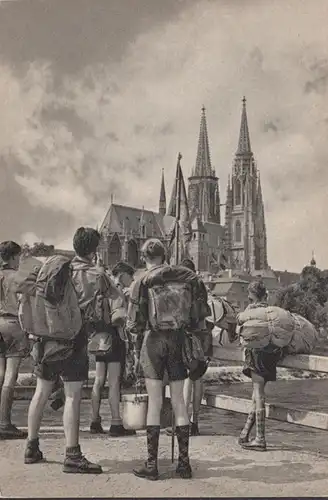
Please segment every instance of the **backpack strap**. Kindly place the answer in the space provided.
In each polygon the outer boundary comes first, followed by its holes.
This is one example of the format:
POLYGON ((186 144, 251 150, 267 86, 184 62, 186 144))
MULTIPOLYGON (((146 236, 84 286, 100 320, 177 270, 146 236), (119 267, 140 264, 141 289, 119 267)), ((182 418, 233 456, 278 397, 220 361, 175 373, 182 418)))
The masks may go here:
POLYGON ((4 276, 2 272, 0 270, 0 304, 2 304, 5 300, 5 295, 3 287, 4 276))

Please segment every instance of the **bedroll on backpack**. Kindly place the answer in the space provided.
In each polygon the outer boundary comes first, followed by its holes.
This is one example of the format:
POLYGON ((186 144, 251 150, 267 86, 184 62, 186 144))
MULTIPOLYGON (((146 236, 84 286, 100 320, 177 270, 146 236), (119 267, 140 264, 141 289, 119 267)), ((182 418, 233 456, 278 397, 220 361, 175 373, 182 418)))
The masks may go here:
POLYGON ((37 275, 35 295, 32 301, 32 310, 34 335, 47 339, 69 341, 73 340, 80 331, 82 326, 82 319, 79 307, 77 296, 71 280, 70 261, 64 256, 56 255, 48 258, 42 266, 37 275))
MULTIPOLYGON (((148 301, 148 318, 150 325, 153 330, 169 331, 170 330, 180 330, 190 325, 192 318, 193 299, 191 283, 186 280, 184 274, 187 275, 185 271, 178 267, 165 266, 152 271, 147 275, 148 301)), ((189 270, 185 270, 189 273, 189 270)))

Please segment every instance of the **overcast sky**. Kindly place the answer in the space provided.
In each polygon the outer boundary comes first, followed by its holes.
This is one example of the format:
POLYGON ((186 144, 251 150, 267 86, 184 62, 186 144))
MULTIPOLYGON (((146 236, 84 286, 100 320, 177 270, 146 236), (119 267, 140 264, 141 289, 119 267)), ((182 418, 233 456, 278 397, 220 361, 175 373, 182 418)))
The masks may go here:
POLYGON ((115 202, 157 210, 161 170, 165 169, 167 197, 171 191, 177 155, 181 151, 184 174, 187 179, 195 161, 202 104, 206 106, 212 162, 220 179, 221 197, 224 203, 227 182, 238 140, 242 95, 246 96, 252 148, 260 171, 266 211, 269 263, 273 268, 297 271, 310 260, 314 248, 319 267, 328 268, 328 143, 328 29, 328 2, 324 0, 89 0, 20 0, 0 3, 0 238, 31 242, 41 240, 67 248, 71 247, 72 234, 78 225, 101 224, 113 193, 115 202))

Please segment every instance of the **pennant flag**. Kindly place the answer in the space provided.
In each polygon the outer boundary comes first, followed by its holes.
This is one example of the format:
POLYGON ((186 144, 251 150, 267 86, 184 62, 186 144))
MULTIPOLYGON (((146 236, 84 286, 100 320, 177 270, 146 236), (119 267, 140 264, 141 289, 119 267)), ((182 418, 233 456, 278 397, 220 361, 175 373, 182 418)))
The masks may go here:
POLYGON ((181 250, 180 255, 180 259, 187 258, 189 255, 188 248, 188 244, 191 239, 192 233, 189 212, 188 202, 186 189, 182 171, 180 161, 182 157, 179 152, 176 173, 176 179, 173 187, 170 201, 167 213, 169 215, 176 218, 176 223, 170 235, 169 247, 171 248, 174 242, 176 242, 177 230, 177 226, 179 223, 179 241, 181 250))

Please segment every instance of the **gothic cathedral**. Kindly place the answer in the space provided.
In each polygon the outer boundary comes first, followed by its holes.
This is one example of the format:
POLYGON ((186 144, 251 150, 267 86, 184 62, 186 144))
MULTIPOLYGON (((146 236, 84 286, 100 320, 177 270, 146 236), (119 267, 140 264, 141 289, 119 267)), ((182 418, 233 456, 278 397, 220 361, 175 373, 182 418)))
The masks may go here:
MULTIPOLYGON (((225 209, 225 222, 221 224, 221 209, 219 180, 211 162, 205 107, 202 108, 199 138, 195 165, 188 180, 188 207, 191 230, 191 239, 189 243, 189 253, 198 271, 216 274, 221 269, 230 269, 243 273, 252 274, 256 271, 268 269, 265 218, 260 178, 251 148, 246 108, 246 98, 242 103, 242 112, 238 145, 228 182, 225 209)), ((100 229, 102 236, 101 252, 105 263, 110 266, 119 260, 127 260, 138 267, 140 247, 148 237, 156 237, 168 244, 174 223, 174 218, 167 213, 164 172, 162 178, 158 213, 141 209, 123 206, 112 203, 100 229)))

